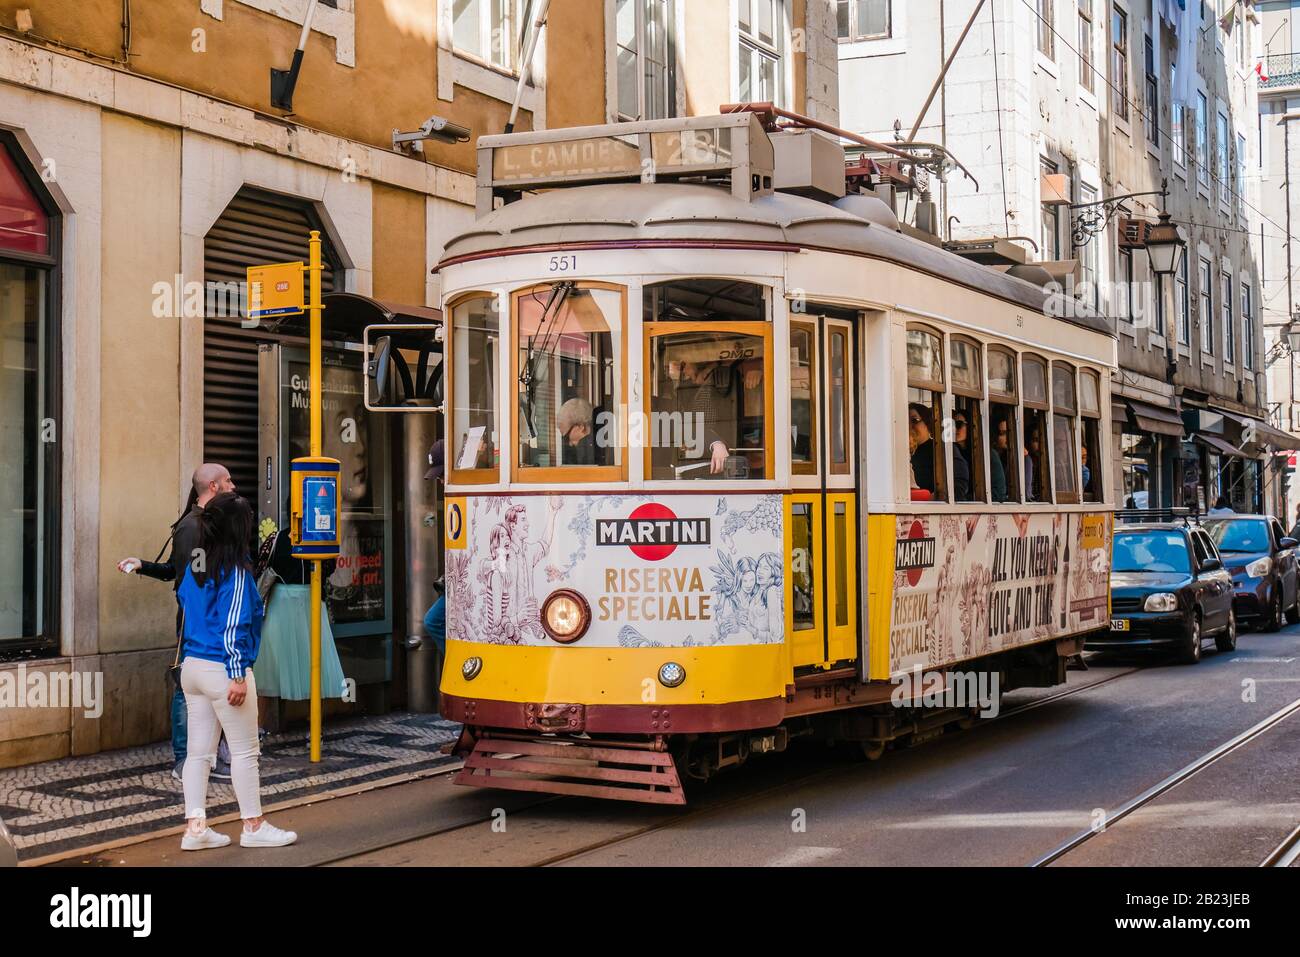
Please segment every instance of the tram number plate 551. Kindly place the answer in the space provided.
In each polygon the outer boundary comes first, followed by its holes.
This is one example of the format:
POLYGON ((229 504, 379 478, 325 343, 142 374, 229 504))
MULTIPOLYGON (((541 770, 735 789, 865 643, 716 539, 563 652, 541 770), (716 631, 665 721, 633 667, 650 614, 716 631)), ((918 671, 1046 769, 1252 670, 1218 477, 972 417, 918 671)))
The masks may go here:
POLYGON ((1110 627, 1112 631, 1117 631, 1126 632, 1130 630, 1130 622, 1126 619, 1112 619, 1110 623, 1110 627))
POLYGON ((576 255, 559 255, 549 257, 548 267, 548 271, 553 273, 560 272, 571 272, 576 270, 577 266, 577 259, 576 255))

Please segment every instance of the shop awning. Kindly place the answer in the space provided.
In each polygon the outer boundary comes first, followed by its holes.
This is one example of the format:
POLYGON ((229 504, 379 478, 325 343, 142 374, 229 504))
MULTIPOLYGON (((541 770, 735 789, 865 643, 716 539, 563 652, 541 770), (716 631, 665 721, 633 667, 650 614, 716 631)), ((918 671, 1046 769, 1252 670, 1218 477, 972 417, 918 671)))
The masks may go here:
POLYGON ((1265 422, 1250 417, 1229 413, 1223 413, 1225 417, 1237 422, 1243 430, 1243 436, 1254 435, 1254 445, 1265 445, 1277 450, 1300 450, 1300 437, 1276 428, 1265 422))
POLYGON ((1193 437, 1196 441, 1200 442, 1208 446, 1225 455, 1239 457, 1246 457, 1242 451, 1219 437, 1202 433, 1195 433, 1193 437))
POLYGON ((1178 412, 1136 400, 1125 399, 1133 423, 1140 431, 1180 437, 1184 435, 1183 417, 1178 412))

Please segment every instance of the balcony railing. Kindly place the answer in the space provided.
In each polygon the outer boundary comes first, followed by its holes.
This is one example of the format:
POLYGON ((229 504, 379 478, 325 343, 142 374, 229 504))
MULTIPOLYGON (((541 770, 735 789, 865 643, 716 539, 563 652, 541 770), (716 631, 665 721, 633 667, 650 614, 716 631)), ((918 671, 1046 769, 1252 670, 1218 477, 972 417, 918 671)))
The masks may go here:
POLYGON ((1265 69, 1268 79, 1260 82, 1259 89, 1265 89, 1295 86, 1300 85, 1300 54, 1290 53, 1288 54, 1270 55, 1264 58, 1265 69))

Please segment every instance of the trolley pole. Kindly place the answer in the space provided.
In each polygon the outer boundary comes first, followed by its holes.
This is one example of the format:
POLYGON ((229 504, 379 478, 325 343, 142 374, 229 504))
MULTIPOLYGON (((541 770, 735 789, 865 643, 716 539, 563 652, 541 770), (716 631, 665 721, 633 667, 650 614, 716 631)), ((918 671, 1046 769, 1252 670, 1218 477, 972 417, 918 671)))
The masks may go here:
MULTIPOLYGON (((320 231, 311 230, 309 244, 309 297, 308 301, 310 350, 310 456, 319 458, 322 454, 322 258, 320 231)), ((320 763, 322 746, 321 650, 322 558, 312 558, 310 589, 310 656, 311 666, 310 689, 310 761, 320 763)))

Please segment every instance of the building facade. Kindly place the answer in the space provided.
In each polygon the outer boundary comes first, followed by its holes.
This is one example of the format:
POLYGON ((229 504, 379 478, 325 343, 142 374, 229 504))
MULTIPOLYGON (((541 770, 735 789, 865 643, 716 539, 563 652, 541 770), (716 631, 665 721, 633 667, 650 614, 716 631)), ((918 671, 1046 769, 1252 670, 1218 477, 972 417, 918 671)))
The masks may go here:
MULTIPOLYGON (((1289 333, 1300 329, 1295 320, 1300 303, 1294 271, 1300 251, 1290 234, 1300 212, 1300 196, 1293 185, 1300 182, 1300 128, 1295 125, 1300 118, 1300 4, 1292 0, 1264 0, 1256 4, 1261 22, 1259 102, 1259 176, 1261 196, 1270 197, 1277 213, 1262 223, 1259 233, 1265 354, 1269 383, 1270 411, 1278 428, 1300 433, 1300 407, 1297 403, 1297 378, 1300 373, 1300 359, 1291 345, 1289 333)), ((1286 516, 1295 516, 1300 500, 1300 482, 1294 478, 1294 466, 1289 467, 1285 495, 1286 516)))
MULTIPOLYGON (((51 702, 0 701, 0 767, 160 740, 167 736, 175 608, 168 587, 118 573, 117 560, 132 555, 152 560, 180 509, 192 469, 205 460, 223 461, 249 497, 270 480, 270 454, 295 454, 303 424, 302 328, 247 328, 240 316, 247 265, 305 258, 307 231, 319 229, 325 239, 326 289, 393 315, 428 318, 441 300, 436 265, 445 240, 473 222, 475 137, 505 129, 538 4, 515 0, 53 0, 0 0, 0 433, 7 442, 0 489, 0 687, 16 688, 16 676, 102 675, 102 712, 51 702), (394 133, 414 131, 435 115, 469 132, 464 141, 395 145, 394 133), (272 91, 272 69, 288 70, 304 34, 303 60, 290 103, 272 91), (281 431, 266 437, 272 407, 281 431), (281 375, 268 392, 266 369, 281 375)), ((766 99, 834 123, 837 118, 837 49, 831 0, 553 0, 522 90, 517 130, 715 112, 722 103, 766 99)), ((360 362, 349 339, 326 361, 327 453, 333 423, 363 437, 335 453, 349 464, 343 499, 355 531, 325 589, 344 670, 358 685, 355 706, 380 711, 404 703, 403 638, 419 628, 404 600, 400 523, 416 507, 399 460, 419 453, 396 424, 357 405, 360 362)))
POLYGON ((1222 495, 1241 511, 1278 510, 1282 477, 1275 452, 1287 441, 1268 427, 1258 239, 1260 225, 1277 214, 1260 210, 1257 130, 1259 18, 1253 4, 1223 0, 998 0, 921 3, 874 0, 840 6, 842 126, 885 142, 907 138, 944 63, 978 6, 976 17, 914 139, 944 145, 970 174, 955 169, 931 188, 941 240, 952 243, 1007 237, 1080 298, 1110 316, 1120 344, 1113 391, 1117 404, 1111 458, 1122 505, 1210 507, 1222 495), (1188 243, 1181 267, 1172 278, 1157 283, 1144 247, 1145 230, 1167 209, 1188 243))

